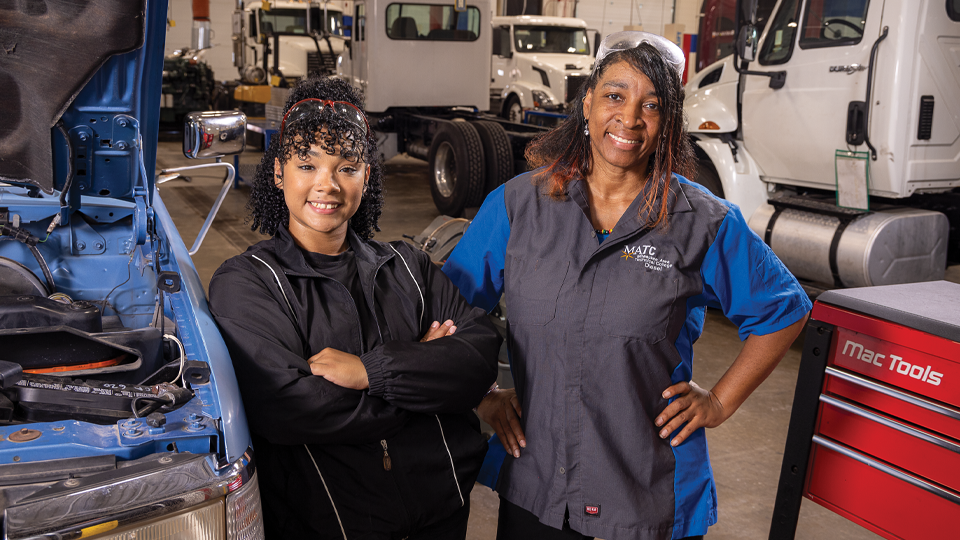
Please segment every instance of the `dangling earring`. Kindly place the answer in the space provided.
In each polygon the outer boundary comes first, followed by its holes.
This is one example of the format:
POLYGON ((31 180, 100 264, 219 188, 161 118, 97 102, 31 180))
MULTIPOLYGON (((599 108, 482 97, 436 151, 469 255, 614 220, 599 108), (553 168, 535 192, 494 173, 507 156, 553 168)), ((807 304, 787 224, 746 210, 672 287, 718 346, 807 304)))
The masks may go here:
POLYGON ((583 132, 586 137, 590 137, 589 136, 588 119, 585 119, 585 124, 583 132))

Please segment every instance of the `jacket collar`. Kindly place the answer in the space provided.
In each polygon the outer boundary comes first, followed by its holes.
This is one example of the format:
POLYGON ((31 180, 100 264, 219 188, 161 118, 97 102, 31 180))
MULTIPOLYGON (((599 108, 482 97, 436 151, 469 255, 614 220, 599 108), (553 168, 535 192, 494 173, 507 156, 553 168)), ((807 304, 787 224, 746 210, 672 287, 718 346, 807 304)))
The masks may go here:
MULTIPOLYGON (((305 257, 287 228, 281 224, 271 241, 272 247, 281 268, 285 274, 308 277, 318 277, 322 275, 306 263, 305 257)), ((394 252, 390 250, 382 253, 370 243, 362 240, 351 228, 347 228, 347 238, 351 248, 354 252, 363 283, 386 261, 394 256, 394 252)))

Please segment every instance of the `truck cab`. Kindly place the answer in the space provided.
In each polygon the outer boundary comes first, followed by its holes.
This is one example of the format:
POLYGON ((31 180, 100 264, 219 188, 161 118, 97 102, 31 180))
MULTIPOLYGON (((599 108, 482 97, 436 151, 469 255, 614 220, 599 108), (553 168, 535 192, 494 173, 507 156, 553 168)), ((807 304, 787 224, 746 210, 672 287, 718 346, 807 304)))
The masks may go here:
POLYGON ((234 13, 234 61, 239 70, 242 82, 248 84, 267 84, 273 76, 292 82, 313 74, 329 75, 335 73, 337 57, 347 48, 348 34, 344 26, 344 12, 329 2, 308 2, 247 0, 243 9, 234 13))
POLYGON ((484 113, 490 109, 491 4, 489 0, 471 0, 462 6, 455 6, 443 0, 410 0, 406 2, 379 3, 366 0, 356 0, 352 25, 351 47, 339 58, 337 75, 365 92, 365 111, 381 138, 378 144, 385 160, 400 152, 428 162, 431 176, 431 194, 440 214, 460 216, 469 208, 478 208, 487 194, 527 166, 522 154, 526 144, 544 129, 536 125, 512 124, 497 116, 484 113))
MULTIPOLYGON (((689 131, 695 139, 704 185, 739 205, 753 227, 798 277, 829 286, 861 286, 941 279, 948 260, 960 263, 960 218, 955 210, 960 182, 960 19, 956 2, 889 0, 831 2, 792 0, 749 2, 739 1, 731 18, 739 21, 735 53, 703 68, 687 85, 685 107, 689 131), (754 26, 757 11, 769 14, 763 27, 754 26)), ((732 4, 727 0, 707 0, 714 8, 732 4)))
POLYGON ((525 110, 537 110, 564 113, 591 71, 595 58, 585 21, 577 18, 523 15, 525 16, 493 17, 493 53, 491 59, 490 93, 502 116, 513 122, 523 122, 525 110))
MULTIPOLYGON (((263 539, 263 531, 256 462, 232 363, 208 307, 203 287, 189 253, 159 194, 155 173, 167 4, 163 1, 93 0, 79 4, 49 4, 41 11, 17 7, 2 10, 4 36, 16 36, 16 47, 8 46, 0 71, 5 97, 0 103, 0 349, 0 448, 2 535, 5 539, 42 538, 146 538, 263 539)), ((185 151, 196 156, 225 154, 243 149, 245 119, 240 113, 205 113, 185 141, 185 151)))

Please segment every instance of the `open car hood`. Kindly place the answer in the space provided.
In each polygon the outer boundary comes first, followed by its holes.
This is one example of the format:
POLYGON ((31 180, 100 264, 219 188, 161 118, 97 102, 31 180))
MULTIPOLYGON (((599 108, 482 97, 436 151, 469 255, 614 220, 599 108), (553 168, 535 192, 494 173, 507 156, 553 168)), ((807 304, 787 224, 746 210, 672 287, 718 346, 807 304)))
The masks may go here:
POLYGON ((48 194, 61 189, 69 182, 69 204, 76 209, 84 195, 132 200, 138 190, 149 202, 152 192, 161 84, 164 17, 152 18, 150 32, 145 31, 146 0, 87 0, 83 2, 17 2, 0 6, 0 86, 4 94, 0 104, 0 181, 34 187, 48 194))

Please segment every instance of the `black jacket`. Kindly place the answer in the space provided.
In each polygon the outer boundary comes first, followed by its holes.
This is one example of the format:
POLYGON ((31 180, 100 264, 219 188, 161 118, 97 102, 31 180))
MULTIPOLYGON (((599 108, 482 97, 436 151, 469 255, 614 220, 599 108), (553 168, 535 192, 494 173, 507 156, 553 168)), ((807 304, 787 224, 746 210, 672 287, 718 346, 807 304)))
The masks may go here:
POLYGON ((350 230, 349 235, 365 296, 376 319, 382 340, 373 350, 363 350, 357 306, 346 287, 309 267, 285 228, 272 238, 261 242, 221 265, 210 282, 210 306, 232 357, 254 443, 268 538, 359 538, 368 533, 415 530, 449 515, 467 501, 487 447, 472 409, 496 378, 500 337, 482 310, 470 307, 456 288, 424 254, 401 242, 362 241, 350 230), (311 374, 307 359, 327 346, 359 356, 367 369, 370 387, 364 391, 345 389, 311 374), (418 342, 431 322, 451 319, 458 325, 455 335, 424 343, 418 342), (385 470, 386 453, 390 456, 391 470, 385 470))

